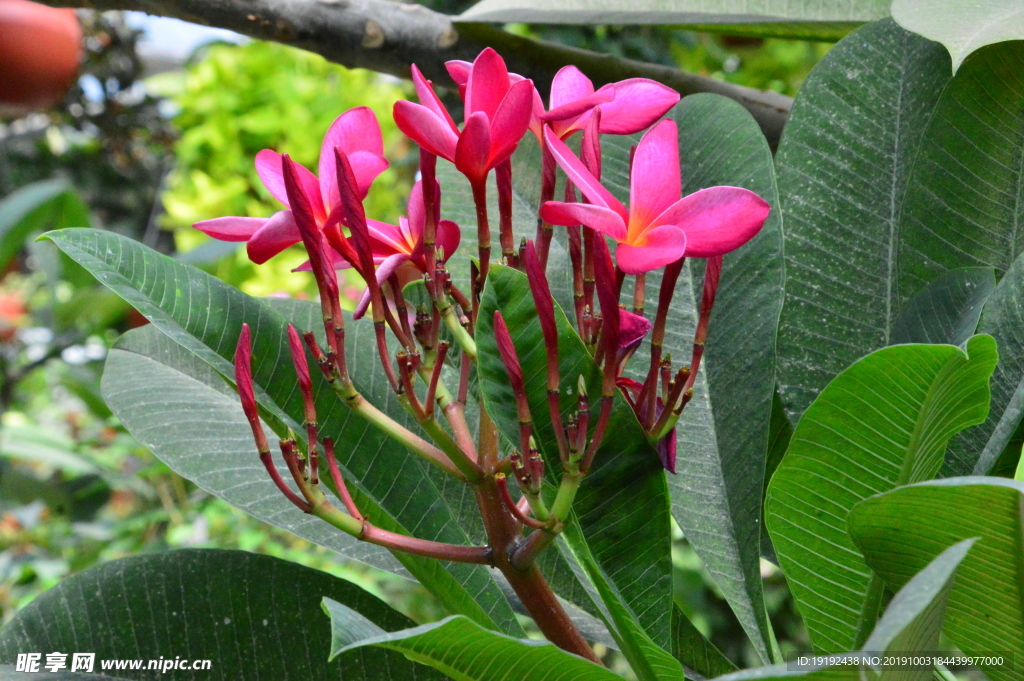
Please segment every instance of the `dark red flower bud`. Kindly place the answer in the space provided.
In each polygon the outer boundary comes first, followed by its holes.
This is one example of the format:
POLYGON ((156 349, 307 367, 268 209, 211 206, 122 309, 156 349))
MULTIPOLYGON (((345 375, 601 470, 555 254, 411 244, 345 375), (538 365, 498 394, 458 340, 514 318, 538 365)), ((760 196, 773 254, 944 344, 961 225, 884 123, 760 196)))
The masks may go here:
POLYGON ((509 330, 500 311, 494 313, 494 332, 499 354, 509 376, 509 381, 514 392, 517 396, 525 394, 523 375, 520 363, 509 330))
POLYGON ((269 452, 269 445, 260 423, 257 404, 254 392, 251 365, 252 356, 249 324, 243 324, 236 348, 234 361, 236 386, 244 412, 252 430, 259 452, 269 452))

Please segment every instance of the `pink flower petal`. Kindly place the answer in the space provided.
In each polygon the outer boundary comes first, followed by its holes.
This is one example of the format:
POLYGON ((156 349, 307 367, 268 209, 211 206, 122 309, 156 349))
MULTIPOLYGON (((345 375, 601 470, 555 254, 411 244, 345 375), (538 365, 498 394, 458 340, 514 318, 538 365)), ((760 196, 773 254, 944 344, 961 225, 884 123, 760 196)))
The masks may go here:
POLYGON ((454 161, 456 148, 459 136, 451 129, 447 123, 425 106, 403 100, 395 103, 393 113, 395 122, 401 131, 426 150, 450 161, 454 161))
MULTIPOLYGON (((681 193, 681 181, 677 129, 675 122, 671 120, 662 120, 643 136, 636 149, 633 159, 630 180, 630 199, 631 229, 644 228, 653 224, 667 224, 664 222, 653 222, 664 210, 679 200, 681 193)), ((602 108, 600 117, 603 124, 604 112, 602 108)))
POLYGON ((493 119, 502 101, 508 92, 511 84, 506 66, 503 60, 493 48, 486 48, 478 56, 474 62, 468 79, 465 100, 467 122, 472 113, 482 112, 486 114, 489 119, 493 119))
POLYGON ((466 176, 471 182, 484 180, 489 169, 488 163, 491 149, 490 124, 487 114, 478 111, 470 115, 459 138, 455 155, 455 167, 466 176))
MULTIPOLYGON (((389 167, 389 162, 383 157, 367 151, 359 150, 346 154, 356 180, 359 197, 364 200, 374 180, 385 170, 389 167)), ((323 169, 320 178, 321 190, 327 204, 332 210, 340 204, 340 195, 336 175, 337 164, 323 169)), ((332 218, 329 214, 328 221, 332 218)))
POLYGON ((250 260, 257 264, 262 264, 288 247, 301 241, 302 237, 291 211, 279 211, 266 222, 267 223, 248 240, 247 253, 250 260))
MULTIPOLYGON (((256 155, 255 164, 257 172, 265 186, 272 195, 286 206, 290 206, 283 178, 282 163, 282 155, 272 150, 264 149, 256 155)), ((297 174, 301 185, 312 206, 316 220, 322 223, 328 215, 324 209, 318 178, 302 165, 295 164, 297 174)))
POLYGON ((627 233, 626 226, 621 216, 613 210, 593 204, 567 203, 551 201, 545 203, 542 207, 540 213, 542 219, 550 224, 570 226, 581 224, 585 225, 617 241, 625 240, 627 233))
POLYGON ((450 76, 457 86, 464 86, 468 84, 470 74, 473 64, 470 62, 462 60, 450 60, 444 63, 450 76))
MULTIPOLYGON (((383 142, 381 130, 375 114, 367 107, 356 107, 342 114, 332 123, 325 136, 322 144, 318 168, 321 192, 330 206, 337 204, 336 164, 334 154, 334 147, 340 148, 348 157, 361 187, 364 183, 352 157, 358 152, 362 158, 381 159, 372 163, 378 167, 383 161, 384 167, 377 171, 378 175, 387 165, 383 158, 383 142)), ((368 187, 376 175, 364 184, 368 187)))
POLYGON ((422 233, 426 220, 422 181, 417 181, 411 190, 406 210, 411 230, 415 233, 422 233))
POLYGON ((660 268, 679 259, 686 253, 687 237, 683 231, 673 225, 663 225, 646 232, 642 246, 631 246, 620 242, 616 250, 616 261, 620 269, 627 274, 639 274, 660 268))
POLYGON ((547 145, 558 164, 573 182, 593 204, 612 209, 621 216, 624 222, 628 220, 629 215, 624 206, 606 189, 601 185, 572 152, 550 129, 546 129, 544 134, 547 145))
MULTIPOLYGON (((414 86, 421 104, 430 110, 442 120, 447 122, 452 131, 457 134, 458 129, 454 121, 432 87, 432 83, 423 76, 415 64, 411 67, 414 86)), ((468 80, 468 62, 459 62, 467 65, 466 77, 468 80)), ((458 84, 464 86, 464 82, 458 84)), ((451 64, 455 62, 447 62, 451 64)))
POLYGON ((707 188, 686 196, 668 208, 655 220, 655 224, 673 224, 683 230, 687 237, 687 256, 708 257, 725 254, 738 248, 754 237, 759 232, 771 209, 770 205, 754 192, 738 187, 719 186, 707 188))
POLYGON ((570 65, 562 68, 557 72, 552 81, 549 101, 551 111, 556 110, 579 99, 587 97, 594 94, 594 87, 592 81, 575 66, 570 65))
POLYGON ((624 309, 620 309, 619 314, 619 320, 620 332, 618 341, 620 351, 625 351, 634 350, 652 328, 652 323, 643 316, 631 312, 624 309))
POLYGON ((445 260, 455 253, 460 243, 461 237, 461 232, 459 226, 454 222, 447 220, 441 220, 438 226, 436 237, 436 246, 443 251, 443 255, 445 260))
POLYGON ((194 223, 194 228, 218 240, 232 242, 241 242, 246 241, 267 222, 268 218, 232 217, 222 217, 194 223))
POLYGON ((408 253, 410 248, 400 227, 395 225, 374 220, 367 218, 367 227, 372 240, 371 247, 372 255, 377 256, 383 254, 390 256, 395 252, 408 253))
MULTIPOLYGON (((401 265, 409 260, 409 256, 404 253, 400 253, 392 256, 384 260, 376 269, 376 280, 379 285, 383 285, 387 280, 401 265)), ((353 319, 359 319, 364 315, 369 305, 370 298, 367 290, 361 299, 353 315, 353 319)))
MULTIPOLYGON (((334 269, 348 269, 353 266, 342 256, 332 248, 328 248, 327 251, 331 259, 334 269)), ((293 269, 292 272, 303 272, 312 270, 311 262, 308 260, 301 265, 293 269)))
POLYGON ((547 121, 564 121, 581 115, 599 105, 612 101, 612 97, 611 93, 596 93, 589 96, 578 99, 556 108, 543 115, 542 120, 547 121))
POLYGON ((489 164, 495 166, 512 154, 528 129, 531 119, 535 89, 532 81, 524 80, 513 85, 499 107, 490 125, 491 152, 489 164))
POLYGON ((603 112, 601 132, 607 134, 633 134, 642 130, 649 126, 666 113, 680 100, 679 92, 652 80, 641 78, 633 78, 603 86, 598 92, 614 91, 614 101, 600 106, 603 112))

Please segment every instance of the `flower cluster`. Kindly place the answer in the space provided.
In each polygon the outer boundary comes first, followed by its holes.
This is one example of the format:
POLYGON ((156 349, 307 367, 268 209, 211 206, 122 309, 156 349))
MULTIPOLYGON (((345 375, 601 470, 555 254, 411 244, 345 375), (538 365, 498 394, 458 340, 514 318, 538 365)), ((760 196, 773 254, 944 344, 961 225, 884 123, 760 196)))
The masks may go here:
MULTIPOLYGON (((449 62, 448 71, 464 103, 464 121, 459 127, 430 83, 414 65, 413 79, 419 103, 399 101, 393 110, 396 123, 420 148, 420 177, 396 226, 367 218, 362 204, 374 179, 387 167, 378 120, 364 107, 339 115, 324 139, 317 176, 278 153, 265 149, 256 157, 256 168, 267 189, 287 207, 268 219, 228 217, 198 222, 195 227, 218 239, 247 242, 249 258, 260 264, 295 243, 302 242, 319 288, 327 345, 290 327, 292 356, 305 406, 306 452, 302 452, 290 432, 280 443, 295 489, 276 470, 258 415, 250 367, 249 329, 243 331, 236 356, 238 390, 269 476, 296 506, 358 537, 393 549, 451 560, 490 564, 504 571, 523 602, 559 616, 558 602, 537 603, 544 589, 523 583, 537 556, 566 525, 575 494, 600 449, 617 394, 624 395, 668 470, 675 472, 675 423, 692 396, 724 256, 756 236, 770 211, 766 201, 739 187, 711 187, 683 196, 676 122, 661 118, 679 101, 678 93, 650 80, 632 79, 596 88, 576 67, 565 67, 554 77, 548 109, 531 81, 508 71, 500 55, 488 48, 473 63, 449 62), (346 487, 332 439, 320 439, 306 352, 315 359, 330 386, 349 408, 423 459, 472 486, 490 542, 487 547, 458 547, 385 532, 361 514, 346 487), (528 388, 511 329, 500 312, 481 320, 481 298, 492 260, 487 195, 492 170, 498 195, 500 260, 526 273, 546 351, 547 416, 553 427, 561 479, 552 498, 542 485, 547 470, 535 439, 528 388), (345 330, 336 270, 352 267, 368 285, 354 316, 371 315, 383 375, 419 430, 414 432, 368 402, 357 390, 346 359, 345 330), (560 334, 546 267, 555 226, 563 227, 571 261, 576 332, 602 373, 601 395, 592 401, 582 377, 569 376, 577 404, 567 415, 561 410, 560 334), (478 353, 479 330, 490 328, 515 399, 519 425, 518 445, 505 453, 490 415, 481 409, 475 438, 466 415, 478 353), (454 284, 447 265, 462 241, 459 225, 441 218, 441 187, 436 177, 438 158, 453 165, 468 181, 475 204, 477 253, 466 292, 454 284), (661 351, 675 286, 687 257, 705 258, 704 289, 690 363, 677 369, 661 351), (512 155, 528 132, 541 146, 541 183, 536 237, 516 244, 512 226, 512 155), (601 183, 602 136, 644 132, 631 157, 629 207, 601 183), (649 336, 651 361, 643 382, 623 376, 629 360, 649 336), (661 270, 660 294, 653 321, 645 317, 644 292, 648 272, 661 270), (345 510, 336 509, 320 485, 319 460, 325 457, 335 493, 345 510), (422 281, 428 305, 409 306, 405 300, 410 282, 422 281), (634 278, 632 309, 619 306, 627 276, 634 278), (442 375, 446 364, 458 370, 458 386, 449 387, 442 375), (563 201, 553 200, 560 168, 565 178, 563 201), (566 144, 580 132, 578 155, 566 144), (517 482, 519 500, 508 487, 508 476, 517 482)), ((557 644, 586 656, 586 646, 565 638, 567 628, 538 623, 557 644)))

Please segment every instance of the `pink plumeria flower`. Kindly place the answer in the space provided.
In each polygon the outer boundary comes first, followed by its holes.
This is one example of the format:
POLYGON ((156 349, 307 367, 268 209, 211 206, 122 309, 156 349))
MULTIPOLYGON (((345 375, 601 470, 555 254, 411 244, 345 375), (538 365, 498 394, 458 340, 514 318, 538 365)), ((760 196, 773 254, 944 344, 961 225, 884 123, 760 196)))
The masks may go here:
MULTIPOLYGON (((297 166, 302 185, 311 202, 318 227, 322 230, 332 216, 339 203, 334 150, 339 147, 346 155, 357 179, 360 195, 364 199, 372 183, 389 165, 383 154, 383 141, 380 126, 373 112, 368 107, 357 107, 343 113, 332 123, 323 140, 319 162, 319 179, 304 167, 297 166)), ((290 208, 278 212, 269 218, 223 217, 195 223, 194 227, 216 239, 224 241, 247 242, 247 254, 254 263, 261 264, 302 239, 290 208)), ((275 198, 288 207, 289 203, 283 179, 281 154, 265 148, 257 154, 255 162, 256 169, 264 185, 275 198)))
MULTIPOLYGON (((552 81, 550 96, 550 110, 546 112, 540 94, 534 89, 533 106, 530 129, 542 144, 543 125, 546 121, 558 137, 564 141, 577 131, 583 130, 596 109, 601 109, 600 134, 634 134, 649 127, 677 103, 681 97, 677 91, 650 79, 634 78, 608 84, 595 91, 592 81, 576 67, 570 65, 559 70, 552 81)), ((445 63, 449 73, 459 87, 463 98, 471 64, 464 61, 453 60, 445 63)), ((509 74, 513 81, 523 80, 522 76, 509 74)))
POLYGON ((567 225, 584 224, 617 242, 616 259, 619 268, 627 274, 639 274, 662 267, 684 256, 709 257, 728 253, 743 245, 759 232, 770 210, 769 204, 756 194, 743 188, 724 186, 710 187, 681 198, 681 177, 676 123, 664 119, 645 134, 636 149, 630 176, 630 206, 628 210, 607 189, 602 186, 563 142, 550 130, 545 131, 546 142, 559 165, 591 203, 546 202, 541 209, 541 217, 550 224, 567 225))
POLYGON ((394 108, 394 119, 400 129, 427 151, 450 161, 472 182, 483 182, 489 171, 511 155, 528 128, 532 111, 533 83, 527 79, 513 82, 502 58, 492 48, 486 48, 470 66, 465 89, 465 124, 461 132, 434 91, 431 84, 414 65, 412 71, 414 85, 421 103, 398 101, 394 108))
MULTIPOLYGON (((422 182, 417 182, 412 189, 407 210, 408 216, 400 216, 398 226, 367 218, 367 225, 370 238, 370 247, 378 284, 383 286, 392 275, 397 275, 400 287, 421 278, 427 267, 423 238, 426 221, 426 215, 423 197, 422 182)), ((448 220, 438 220, 436 235, 436 245, 446 260, 457 249, 460 241, 460 231, 457 224, 448 220)), ((355 313, 356 319, 363 315, 370 301, 368 290, 362 296, 355 313)), ((335 268, 349 268, 353 265, 338 254, 335 261, 335 268)), ((440 211, 440 204, 435 209, 435 220, 440 211)), ((440 197, 440 192, 436 190, 435 195, 440 197)), ((332 241, 330 232, 327 241, 332 241)))

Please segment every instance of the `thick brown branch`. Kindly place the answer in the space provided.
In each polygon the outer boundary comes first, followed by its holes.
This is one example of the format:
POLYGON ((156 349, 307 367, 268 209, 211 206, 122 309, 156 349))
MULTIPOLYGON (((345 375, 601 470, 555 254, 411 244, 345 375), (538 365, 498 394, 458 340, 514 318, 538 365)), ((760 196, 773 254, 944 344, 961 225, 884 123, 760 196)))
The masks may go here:
POLYGON ((752 113, 774 149, 777 144, 792 101, 783 95, 735 85, 662 66, 624 59, 517 36, 487 24, 453 23, 451 18, 416 4, 377 0, 42 0, 45 4, 107 10, 135 10, 228 29, 259 39, 275 41, 312 51, 344 66, 365 68, 407 78, 410 64, 415 62, 428 77, 440 83, 451 84, 443 63, 451 59, 472 60, 483 47, 492 46, 504 56, 511 70, 533 79, 543 93, 547 90, 555 73, 563 66, 573 63, 600 85, 630 77, 646 77, 665 83, 685 95, 701 92, 718 93, 736 100, 752 113))

